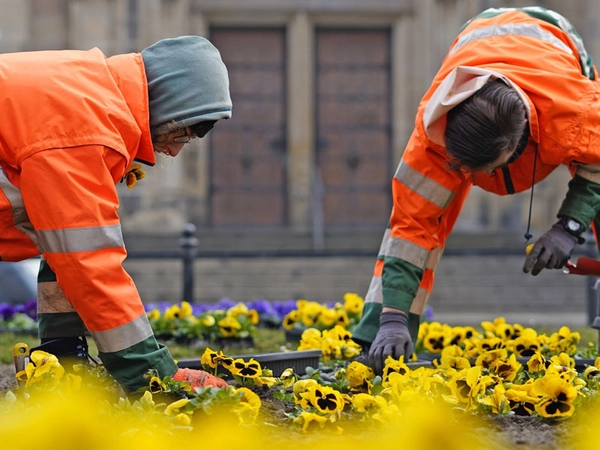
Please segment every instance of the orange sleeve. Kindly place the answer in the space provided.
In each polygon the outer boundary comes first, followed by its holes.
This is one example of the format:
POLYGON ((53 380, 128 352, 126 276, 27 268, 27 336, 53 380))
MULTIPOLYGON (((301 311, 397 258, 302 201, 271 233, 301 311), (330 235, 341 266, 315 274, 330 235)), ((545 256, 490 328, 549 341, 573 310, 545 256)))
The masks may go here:
POLYGON ((21 190, 25 208, 38 235, 44 256, 56 274, 58 283, 90 331, 94 332, 107 330, 129 322, 143 314, 144 308, 134 283, 121 265, 126 256, 117 211, 119 204, 115 183, 124 172, 125 158, 114 150, 103 146, 83 146, 71 148, 48 150, 36 153, 21 162, 21 190))

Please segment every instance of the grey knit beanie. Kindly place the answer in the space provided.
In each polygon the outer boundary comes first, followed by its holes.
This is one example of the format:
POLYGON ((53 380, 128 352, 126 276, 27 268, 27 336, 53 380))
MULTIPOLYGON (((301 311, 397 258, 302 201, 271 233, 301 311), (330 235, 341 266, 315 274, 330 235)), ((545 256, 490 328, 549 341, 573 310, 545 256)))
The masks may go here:
POLYGON ((150 127, 173 121, 182 128, 207 120, 227 119, 231 117, 232 103, 230 98, 228 73, 218 50, 206 39, 199 36, 182 36, 177 38, 163 39, 141 51, 146 73, 149 95, 150 127))

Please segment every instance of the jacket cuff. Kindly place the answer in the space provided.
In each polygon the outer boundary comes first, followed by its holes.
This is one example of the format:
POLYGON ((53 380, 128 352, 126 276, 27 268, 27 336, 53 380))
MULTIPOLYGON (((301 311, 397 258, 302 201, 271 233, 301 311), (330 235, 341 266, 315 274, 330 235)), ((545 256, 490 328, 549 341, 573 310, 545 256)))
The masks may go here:
POLYGON ((588 180, 580 176, 577 175, 569 182, 567 194, 559 210, 557 216, 567 216, 582 224, 587 229, 592 221, 600 210, 600 184, 588 180))
POLYGON ((415 296, 408 293, 391 288, 383 288, 383 307, 389 307, 397 309, 403 311, 408 317, 410 307, 415 296))

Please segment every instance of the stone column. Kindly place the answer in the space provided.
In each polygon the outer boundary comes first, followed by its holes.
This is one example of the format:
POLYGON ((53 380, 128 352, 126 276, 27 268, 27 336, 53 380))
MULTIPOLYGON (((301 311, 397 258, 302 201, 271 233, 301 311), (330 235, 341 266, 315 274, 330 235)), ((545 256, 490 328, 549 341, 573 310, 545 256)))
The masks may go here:
POLYGON ((291 228, 300 232, 308 230, 311 216, 311 171, 314 166, 314 81, 314 57, 313 27, 307 14, 300 12, 295 15, 290 22, 288 31, 287 102, 288 166, 289 217, 291 228))

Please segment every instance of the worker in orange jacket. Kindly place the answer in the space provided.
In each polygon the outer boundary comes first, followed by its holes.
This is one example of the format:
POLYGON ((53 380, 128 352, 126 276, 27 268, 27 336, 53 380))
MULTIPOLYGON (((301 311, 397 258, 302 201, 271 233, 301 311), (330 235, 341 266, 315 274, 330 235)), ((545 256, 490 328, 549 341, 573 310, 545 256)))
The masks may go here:
POLYGON ((194 386, 227 386, 224 381, 205 372, 178 368, 167 348, 157 342, 150 326, 139 294, 131 278, 122 267, 126 254, 117 210, 119 205, 116 184, 126 179, 133 183, 141 174, 133 162, 155 165, 155 152, 175 157, 191 139, 203 137, 219 119, 230 119, 232 107, 227 70, 217 49, 207 40, 198 36, 184 36, 160 41, 140 52, 106 57, 100 50, 27 52, 0 55, 0 100, 2 115, 0 128, 0 261, 16 261, 42 254, 43 258, 39 279, 39 336, 42 344, 32 351, 45 350, 58 356, 77 356, 88 352, 84 333, 88 330, 96 342, 103 365, 128 392, 148 384, 144 377, 150 369, 179 381, 189 381, 194 386))
POLYGON ((597 71, 579 36, 567 19, 553 11, 538 7, 488 9, 465 24, 456 38, 418 108, 414 129, 392 181, 393 208, 367 295, 363 316, 353 336, 364 348, 364 358, 380 374, 388 357, 411 356, 421 316, 434 283, 434 272, 449 235, 472 185, 499 195, 518 193, 531 188, 560 165, 567 165, 573 175, 566 197, 557 214, 558 220, 536 243, 525 260, 523 271, 535 275, 544 269, 557 269, 564 266, 577 243, 582 243, 581 233, 599 220, 600 202, 600 85, 597 71))

